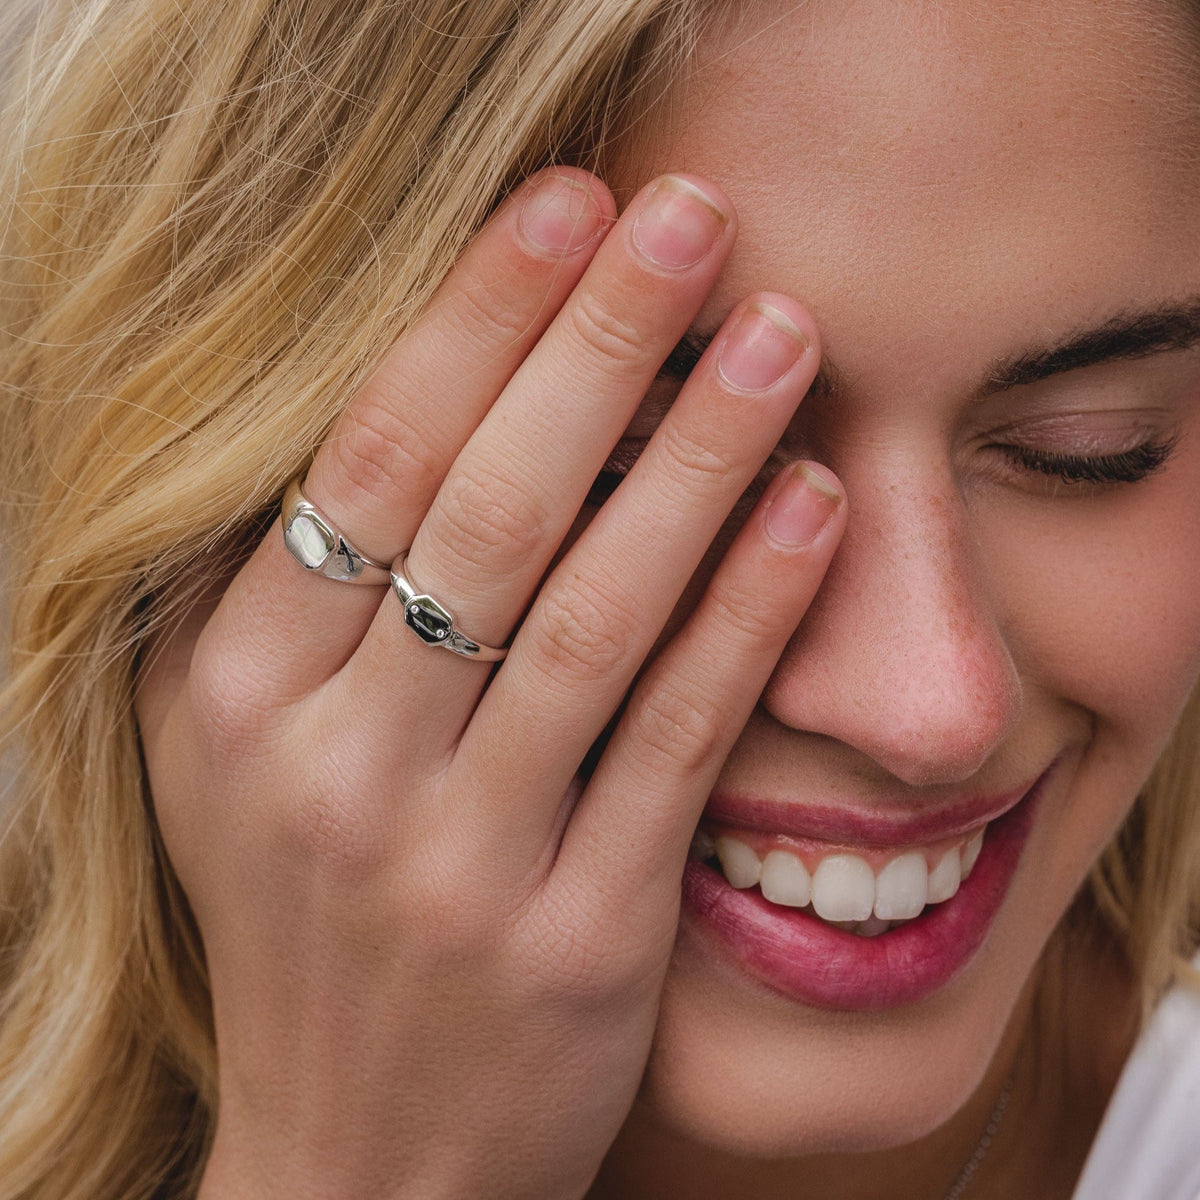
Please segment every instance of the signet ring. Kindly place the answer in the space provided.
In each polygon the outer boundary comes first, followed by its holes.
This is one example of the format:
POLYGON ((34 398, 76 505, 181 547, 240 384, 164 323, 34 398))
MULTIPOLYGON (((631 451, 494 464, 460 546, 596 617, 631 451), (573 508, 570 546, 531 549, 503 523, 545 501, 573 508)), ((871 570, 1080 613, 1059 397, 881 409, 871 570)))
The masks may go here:
POLYGON ((306 569, 338 582, 377 585, 387 585, 389 578, 389 568, 363 554, 304 496, 300 476, 296 476, 287 486, 282 503, 281 516, 284 543, 290 553, 306 569))
POLYGON ((397 559, 391 570, 391 586, 402 606, 404 623, 427 645, 444 648, 464 657, 486 662, 498 662, 506 656, 507 649, 491 647, 474 641, 456 628, 452 614, 430 595, 421 592, 406 578, 407 552, 397 559))

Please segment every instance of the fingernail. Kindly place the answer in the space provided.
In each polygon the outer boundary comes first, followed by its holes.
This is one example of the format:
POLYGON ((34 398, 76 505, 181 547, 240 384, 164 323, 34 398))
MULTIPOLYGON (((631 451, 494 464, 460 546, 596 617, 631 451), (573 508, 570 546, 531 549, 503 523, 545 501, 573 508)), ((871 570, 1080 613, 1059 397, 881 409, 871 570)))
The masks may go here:
POLYGON ((781 484, 770 502, 765 515, 766 528, 772 539, 784 546, 799 547, 812 542, 826 525, 842 503, 842 494, 823 477, 803 463, 797 463, 788 469, 788 476, 781 484))
POLYGON ((680 178, 668 176, 658 181, 645 201, 634 223, 631 234, 634 244, 645 257, 657 265, 671 269, 682 269, 698 263, 713 246, 728 223, 728 218, 717 203, 696 186, 680 178))
POLYGON ((553 174, 533 189, 523 204, 518 223, 520 231, 535 252, 552 257, 562 257, 580 249, 593 239, 600 228, 602 212, 591 188, 578 180, 553 174))
POLYGON ((743 391, 761 391, 776 383, 799 359, 808 345, 808 340, 797 326, 780 310, 768 304, 756 302, 743 309, 722 344, 718 360, 718 371, 729 385, 743 391))

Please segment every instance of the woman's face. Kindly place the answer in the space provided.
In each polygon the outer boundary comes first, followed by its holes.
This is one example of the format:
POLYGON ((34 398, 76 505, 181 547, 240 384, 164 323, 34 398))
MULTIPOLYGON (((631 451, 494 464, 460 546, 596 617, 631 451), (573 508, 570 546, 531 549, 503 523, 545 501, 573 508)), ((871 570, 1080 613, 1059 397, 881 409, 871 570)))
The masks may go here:
MULTIPOLYGON (((1132 0, 927 4, 820 2, 746 5, 751 15, 706 37, 697 74, 672 97, 676 116, 634 147, 627 163, 630 185, 669 169, 716 179, 736 202, 742 231, 727 269, 695 326, 705 334, 749 291, 781 290, 809 304, 823 337, 824 378, 803 404, 780 454, 821 460, 843 480, 851 510, 846 534, 825 583, 725 767, 705 823, 758 854, 781 850, 813 871, 837 849, 879 871, 906 849, 935 865, 1000 807, 1018 806, 987 835, 972 877, 923 936, 899 929, 876 939, 814 925, 813 918, 730 887, 713 868, 691 863, 679 936, 638 1121, 719 1149, 774 1156, 887 1148, 925 1136, 965 1105, 998 1050, 1051 934, 1148 774, 1200 669, 1200 357, 1200 187, 1200 22, 1183 5, 1132 0)), ((856 861, 825 869, 827 903, 857 904, 856 861)), ((655 418, 649 405, 630 434, 647 434, 655 418)))

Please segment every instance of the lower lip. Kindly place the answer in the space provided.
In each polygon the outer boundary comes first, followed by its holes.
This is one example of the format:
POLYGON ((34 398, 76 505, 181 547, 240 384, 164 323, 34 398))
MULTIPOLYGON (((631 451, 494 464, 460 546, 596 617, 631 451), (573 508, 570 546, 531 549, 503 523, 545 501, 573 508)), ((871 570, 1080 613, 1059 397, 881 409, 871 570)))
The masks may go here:
POLYGON ((696 860, 689 860, 683 877, 683 920, 686 929, 712 941, 752 976, 790 998, 818 1008, 848 1011, 885 1009, 922 1000, 947 984, 963 970, 983 944, 1015 874, 1049 771, 1045 772, 1014 808, 989 824, 982 849, 970 875, 953 898, 929 907, 923 915, 877 937, 865 938, 839 929, 808 913, 769 903, 757 889, 732 889, 721 873, 696 860))

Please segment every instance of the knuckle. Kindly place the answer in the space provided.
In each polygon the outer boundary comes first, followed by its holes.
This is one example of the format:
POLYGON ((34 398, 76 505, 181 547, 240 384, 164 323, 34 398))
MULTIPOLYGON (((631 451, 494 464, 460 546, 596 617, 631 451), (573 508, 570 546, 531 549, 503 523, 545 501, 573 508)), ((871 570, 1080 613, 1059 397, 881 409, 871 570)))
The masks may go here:
POLYGON ((370 738, 331 724, 329 710, 310 706, 293 726, 275 758, 281 765, 277 770, 276 800, 270 807, 274 849, 281 860, 292 863, 303 877, 339 896, 370 896, 382 910, 395 911, 400 907, 415 914, 427 908, 431 917, 450 918, 462 907, 462 866, 449 840, 439 831, 423 829, 421 837, 414 834, 414 825, 398 813, 401 799, 419 802, 443 791, 441 775, 422 769, 409 773, 403 787, 390 777, 370 738))
POLYGON ((711 590, 708 599, 707 623, 720 631, 724 644, 757 648, 775 645, 790 636, 796 624, 795 614, 783 611, 778 606, 763 601, 770 593, 764 590, 754 591, 748 586, 749 580, 739 582, 726 578, 711 590))
POLYGON ((498 344, 502 346, 523 340, 530 332, 533 322, 523 289, 527 284, 516 271, 487 278, 477 274, 464 280, 458 292, 451 318, 456 339, 493 352, 498 344))
POLYGON ((203 745, 209 758, 219 765, 238 766, 262 757, 272 742, 276 716, 266 674, 244 663, 235 664, 228 655, 206 650, 201 643, 192 659, 187 678, 190 722, 199 743, 203 745))
POLYGON ((629 1003, 639 992, 656 986, 670 948, 646 937, 639 920, 617 925, 597 921, 595 913, 587 910, 581 895, 585 890, 576 888, 567 896, 561 888, 543 898, 527 936, 532 986, 551 990, 570 1004, 608 1002, 614 995, 629 1003))
POLYGON ((427 965, 437 962, 447 974, 472 969, 470 964, 492 959, 503 951, 520 922, 520 900, 503 894, 488 882, 487 865, 478 858, 459 855, 456 845, 442 843, 418 847, 404 846, 403 875, 398 875, 394 866, 386 874, 393 898, 393 909, 405 913, 406 937, 414 952, 424 957, 427 965))
POLYGON ((556 678, 565 678, 570 682, 588 682, 605 678, 625 665, 629 654, 629 634, 632 628, 632 615, 611 597, 601 595, 592 588, 578 584, 568 592, 552 591, 541 599, 538 617, 532 631, 536 641, 533 647, 534 658, 543 664, 548 674, 556 678))
POLYGON ((544 542, 550 517, 535 488, 485 464, 475 464, 455 472, 440 505, 440 520, 446 523, 440 539, 455 548, 455 553, 473 567, 486 563, 489 570, 502 570, 509 564, 525 562, 544 542))
POLYGON ((622 367, 639 363, 645 358, 647 340, 644 333, 635 323, 620 315, 613 306, 608 305, 594 295, 585 292, 575 298, 568 309, 573 333, 583 346, 602 361, 609 361, 622 367))
POLYGON ((400 495, 431 496, 440 484, 443 471, 440 453, 405 415, 406 404, 402 398, 385 396, 383 383, 375 382, 376 393, 363 397, 347 414, 342 433, 331 441, 336 473, 342 486, 347 489, 349 502, 353 507, 367 500, 369 507, 400 495))
POLYGON ((686 777, 709 765, 722 751, 725 714, 720 706, 697 689, 683 690, 683 680, 671 682, 660 680, 653 686, 646 688, 630 708, 628 718, 632 723, 633 745, 642 747, 642 752, 652 765, 661 768, 664 763, 671 764, 676 772, 686 777))
POLYGON ((530 937, 533 961, 541 965, 541 971, 548 975, 554 989, 572 992, 589 991, 602 987, 605 981, 605 956, 601 947, 573 925, 546 921, 530 937))
POLYGON ((320 778, 301 790, 281 817, 289 847, 289 856, 303 861, 308 876, 335 881, 340 891, 358 888, 378 878, 390 860, 390 841, 370 805, 355 802, 353 797, 360 794, 358 789, 324 778, 337 768, 331 764, 320 778))
POLYGON ((689 483, 698 488, 703 488, 715 481, 726 479, 738 467, 738 460, 732 451, 724 451, 707 444, 671 423, 664 423, 659 435, 663 440, 665 452, 669 460, 676 464, 676 474, 683 476, 681 481, 686 487, 689 483))

